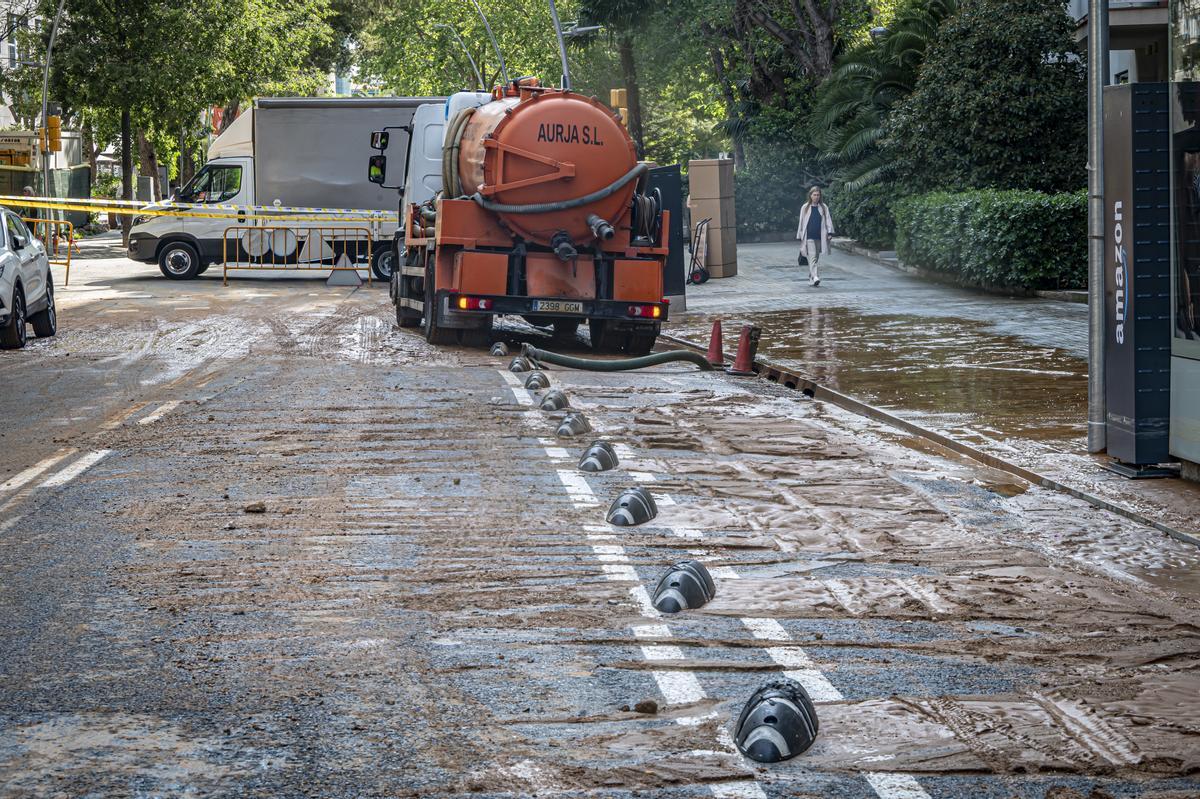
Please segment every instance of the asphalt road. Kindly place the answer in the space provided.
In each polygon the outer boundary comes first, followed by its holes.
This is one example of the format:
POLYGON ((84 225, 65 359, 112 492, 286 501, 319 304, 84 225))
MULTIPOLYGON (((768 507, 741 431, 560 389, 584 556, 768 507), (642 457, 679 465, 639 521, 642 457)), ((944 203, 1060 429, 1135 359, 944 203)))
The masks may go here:
POLYGON ((168 281, 93 242, 60 295, 62 334, 0 359, 0 796, 378 796, 963 797, 1186 797, 1200 795, 1200 644, 1197 551, 1070 499, 1010 480, 778 387, 675 366, 624 374, 548 373, 597 431, 578 440, 554 437, 561 414, 540 411, 501 358, 458 348, 436 349, 393 325, 383 288, 329 289, 319 280, 168 281), (799 679, 815 698, 822 731, 810 751, 782 765, 755 765, 729 748, 732 721, 757 685, 782 673, 799 679), (708 563, 718 595, 702 610, 659 616, 645 601, 661 570, 687 557, 708 563), (620 490, 640 484, 655 494, 660 516, 636 529, 607 526, 603 511, 620 490), (594 436, 619 444, 620 468, 597 476, 576 470, 577 455, 594 436))

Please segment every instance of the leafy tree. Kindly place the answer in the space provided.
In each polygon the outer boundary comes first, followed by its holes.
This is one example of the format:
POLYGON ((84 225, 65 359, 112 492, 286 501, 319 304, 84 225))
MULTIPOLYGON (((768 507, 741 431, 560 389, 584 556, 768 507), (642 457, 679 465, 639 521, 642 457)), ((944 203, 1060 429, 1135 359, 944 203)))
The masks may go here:
POLYGON ((647 0, 581 0, 580 7, 582 24, 598 24, 604 26, 618 51, 628 107, 628 127, 640 154, 645 154, 645 142, 642 111, 634 47, 634 31, 646 24, 655 4, 647 0))
POLYGON ((880 146, 885 134, 885 122, 890 111, 915 89, 920 68, 942 22, 957 10, 959 0, 911 0, 898 10, 885 32, 850 49, 838 59, 830 77, 819 89, 809 127, 822 154, 836 169, 835 177, 852 192, 886 177, 895 162, 880 146))
POLYGON ((1073 35, 1073 26, 1059 0, 963 0, 959 10, 942 25, 920 71, 914 92, 892 112, 886 144, 897 160, 900 177, 911 189, 1020 188, 1053 192, 1076 189, 1084 183, 1086 156, 1086 110, 1085 69, 1073 35))
MULTIPOLYGON (((381 10, 364 33, 359 63, 363 77, 377 80, 396 94, 414 96, 439 96, 472 87, 476 80, 449 27, 459 34, 482 73, 488 89, 500 80, 500 67, 474 5, 466 0, 403 0, 381 10)), ((554 31, 546 0, 479 0, 489 19, 505 61, 509 76, 536 75, 551 84, 561 70, 554 31)))

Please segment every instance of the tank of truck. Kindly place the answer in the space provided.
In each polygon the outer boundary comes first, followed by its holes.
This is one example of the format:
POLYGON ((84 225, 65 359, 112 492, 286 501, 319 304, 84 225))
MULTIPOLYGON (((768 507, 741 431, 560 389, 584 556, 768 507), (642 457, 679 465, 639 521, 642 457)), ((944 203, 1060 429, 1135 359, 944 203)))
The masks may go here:
POLYGON ((627 212, 638 181, 632 180, 584 204, 562 205, 608 189, 638 166, 635 145, 616 114, 592 98, 568 92, 534 90, 521 97, 506 97, 475 108, 463 129, 457 159, 462 195, 480 194, 507 227, 528 240, 548 246, 559 232, 565 232, 575 244, 583 245, 596 238, 588 218, 596 217, 615 225, 627 212), (505 206, 522 207, 518 210, 505 210, 505 206))

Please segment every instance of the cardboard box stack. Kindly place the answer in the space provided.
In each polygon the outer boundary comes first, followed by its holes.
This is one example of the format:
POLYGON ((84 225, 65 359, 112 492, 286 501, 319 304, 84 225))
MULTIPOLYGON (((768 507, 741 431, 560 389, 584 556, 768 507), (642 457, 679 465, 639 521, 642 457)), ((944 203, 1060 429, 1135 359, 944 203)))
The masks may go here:
POLYGON ((729 277, 737 274, 736 231, 733 161, 729 159, 710 159, 689 161, 689 208, 693 227, 704 218, 711 219, 708 229, 708 252, 705 265, 712 278, 729 277))

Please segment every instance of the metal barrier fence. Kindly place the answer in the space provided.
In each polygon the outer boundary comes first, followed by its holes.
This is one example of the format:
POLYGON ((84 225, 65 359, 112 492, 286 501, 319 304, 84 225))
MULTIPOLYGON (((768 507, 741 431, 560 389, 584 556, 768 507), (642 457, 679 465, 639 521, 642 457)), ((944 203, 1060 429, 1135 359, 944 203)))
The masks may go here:
POLYGON ((22 220, 34 236, 42 241, 46 248, 48 261, 53 265, 65 266, 64 286, 69 285, 72 251, 79 252, 74 236, 74 225, 66 220, 27 218, 23 217, 22 220))
POLYGON ((368 227, 329 226, 325 225, 303 226, 284 225, 242 226, 226 227, 222 240, 223 282, 228 286, 228 272, 232 270, 279 270, 366 271, 371 283, 372 241, 371 231, 368 227))

